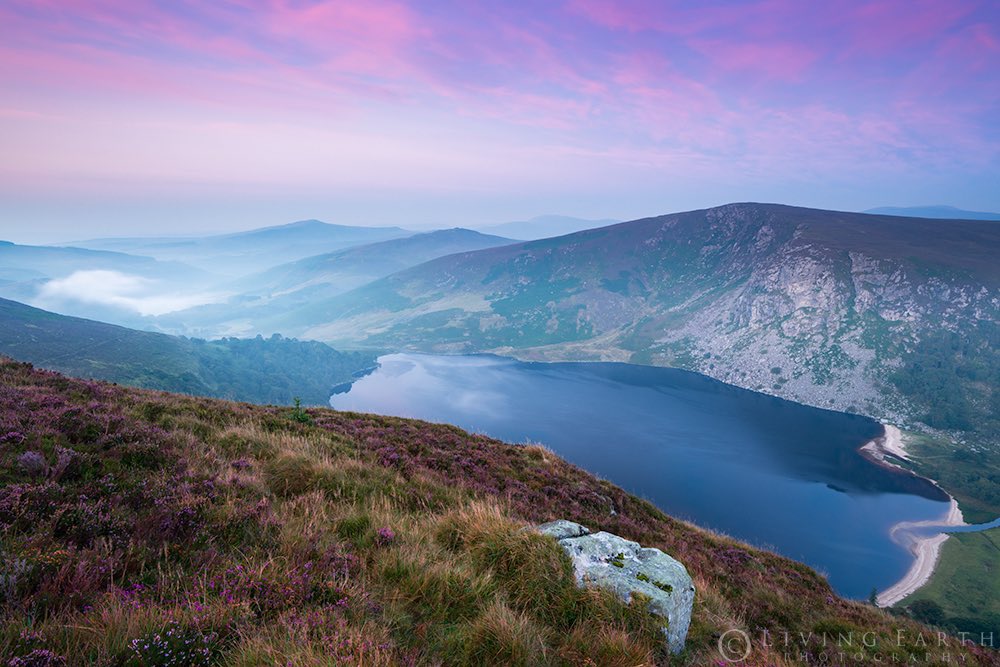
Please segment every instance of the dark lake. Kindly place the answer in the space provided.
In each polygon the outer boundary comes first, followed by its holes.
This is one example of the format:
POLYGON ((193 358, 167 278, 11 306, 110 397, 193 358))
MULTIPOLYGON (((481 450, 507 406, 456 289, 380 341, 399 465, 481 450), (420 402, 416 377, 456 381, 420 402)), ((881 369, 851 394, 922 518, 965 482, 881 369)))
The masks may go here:
POLYGON ((806 563, 826 574, 836 590, 847 597, 866 598, 873 588, 884 589, 902 577, 913 562, 911 554, 889 539, 889 528, 900 521, 938 520, 949 508, 941 492, 925 481, 877 466, 857 453, 858 446, 882 434, 882 427, 872 419, 810 407, 738 388, 686 371, 613 363, 527 363, 489 355, 449 356, 394 354, 380 357, 380 368, 330 399, 334 408, 447 422, 514 443, 541 442, 570 461, 649 500, 669 514, 773 550, 806 563))

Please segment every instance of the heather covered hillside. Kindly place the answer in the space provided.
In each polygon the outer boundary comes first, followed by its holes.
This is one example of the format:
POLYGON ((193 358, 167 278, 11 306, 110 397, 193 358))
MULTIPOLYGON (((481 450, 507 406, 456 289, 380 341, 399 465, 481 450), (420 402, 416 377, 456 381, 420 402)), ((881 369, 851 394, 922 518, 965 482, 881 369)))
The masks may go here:
MULTIPOLYGON (((317 409, 266 408, 75 380, 4 359, 0 364, 0 656, 10 665, 509 664, 622 665, 719 663, 717 639, 730 629, 855 637, 851 654, 939 665, 944 654, 970 665, 1000 665, 997 653, 939 638, 923 626, 835 596, 821 576, 799 564, 673 520, 649 504, 560 460, 542 447, 509 445, 443 425, 317 409), (686 651, 673 659, 663 652, 661 635, 638 598, 627 606, 609 595, 575 588, 568 561, 554 541, 521 528, 563 517, 661 548, 685 563, 699 589, 686 651)), ((824 648, 817 639, 786 654, 779 643, 756 645, 749 665, 795 665, 804 651, 815 662, 824 648)))

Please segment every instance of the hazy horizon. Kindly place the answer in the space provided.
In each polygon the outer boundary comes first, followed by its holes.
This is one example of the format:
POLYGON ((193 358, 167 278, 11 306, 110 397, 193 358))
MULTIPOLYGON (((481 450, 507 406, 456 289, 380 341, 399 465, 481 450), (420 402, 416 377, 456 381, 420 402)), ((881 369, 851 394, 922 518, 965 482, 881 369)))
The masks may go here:
POLYGON ((791 2, 660 3, 577 0, 561 3, 514 2, 488 6, 414 1, 182 4, 93 0, 71 4, 14 0, 0 5, 0 237, 51 242, 84 237, 227 232, 310 218, 351 225, 395 225, 414 228, 488 225, 554 212, 577 217, 631 219, 740 201, 763 201, 847 211, 942 202, 971 210, 1000 210, 1000 130, 997 77, 1000 66, 1000 6, 979 0, 934 3, 842 1, 821 6, 791 2))
MULTIPOLYGON (((381 224, 367 221, 351 222, 335 221, 312 216, 277 222, 265 221, 261 224, 250 224, 235 221, 228 227, 222 225, 186 228, 175 232, 176 224, 165 228, 141 228, 137 231, 123 230, 119 233, 99 234, 100 226, 92 227, 94 233, 89 234, 82 230, 72 237, 61 236, 59 229, 47 232, 43 229, 8 227, 0 227, 0 241, 7 241, 22 245, 43 245, 68 246, 74 243, 105 239, 124 238, 189 238, 220 235, 235 234, 267 228, 283 227, 300 222, 313 220, 329 224, 364 227, 397 227, 417 233, 422 233, 451 228, 466 228, 490 234, 499 233, 489 228, 515 223, 527 223, 547 218, 564 218, 600 222, 596 216, 572 216, 559 213, 543 213, 518 219, 488 220, 472 224, 435 224, 431 222, 423 224, 394 224, 390 222, 381 224)), ((729 201, 687 209, 667 210, 630 217, 610 216, 614 220, 625 222, 642 218, 716 207, 739 202, 729 201)), ((949 208, 965 211, 969 209, 948 204, 933 204, 933 205, 871 207, 892 209, 949 208)), ((814 206, 802 207, 864 213, 868 210, 850 211, 846 209, 825 208, 814 206)), ((757 202, 792 205, 785 202, 757 202)), ((997 213, 990 211, 976 211, 980 213, 997 213)))

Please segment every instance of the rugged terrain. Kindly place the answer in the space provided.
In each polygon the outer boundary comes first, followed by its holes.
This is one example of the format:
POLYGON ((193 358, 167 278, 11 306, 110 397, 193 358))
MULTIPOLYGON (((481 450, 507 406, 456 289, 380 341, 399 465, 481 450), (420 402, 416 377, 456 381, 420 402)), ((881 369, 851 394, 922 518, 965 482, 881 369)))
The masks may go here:
POLYGON ((318 409, 267 408, 75 380, 0 359, 0 656, 7 665, 77 665, 552 664, 578 665, 720 664, 719 639, 732 629, 755 637, 748 664, 787 666, 842 650, 855 660, 929 664, 999 665, 998 653, 942 636, 925 626, 836 596, 822 578, 805 566, 669 518, 649 504, 568 464, 541 447, 509 445, 443 425, 318 409), (686 651, 673 659, 664 651, 662 635, 639 599, 627 607, 612 595, 576 588, 568 560, 555 541, 521 528, 562 517, 663 549, 685 563, 698 589, 686 651))
MULTIPOLYGON (((994 447, 1000 361, 995 351, 1000 337, 1000 224, 988 221, 945 221, 824 211, 766 204, 735 204, 716 208, 645 219, 559 237, 441 258, 396 274, 346 294, 284 314, 274 329, 345 345, 446 352, 488 351, 541 360, 615 360, 687 368, 733 384, 818 406, 858 412, 934 436, 948 436, 972 454, 994 447)), ((1000 507, 999 478, 987 480, 992 496, 980 499, 983 510, 1000 507)))

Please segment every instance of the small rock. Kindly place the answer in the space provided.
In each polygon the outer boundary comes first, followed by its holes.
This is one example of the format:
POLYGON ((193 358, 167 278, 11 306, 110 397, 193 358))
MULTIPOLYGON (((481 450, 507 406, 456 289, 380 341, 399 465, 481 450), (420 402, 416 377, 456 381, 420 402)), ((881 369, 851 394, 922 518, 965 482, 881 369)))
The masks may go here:
POLYGON ((691 618, 695 589, 691 578, 682 564, 657 548, 644 548, 637 543, 607 532, 592 533, 585 527, 569 521, 560 520, 538 526, 537 530, 556 539, 572 560, 577 583, 581 586, 593 585, 613 591, 629 603, 633 593, 638 592, 650 598, 649 611, 667 620, 663 629, 670 651, 677 654, 683 649, 691 618))
POLYGON ((551 536, 557 540, 561 540, 566 538, 583 536, 589 534, 590 530, 579 524, 565 520, 556 520, 536 527, 537 531, 543 534, 551 536))
POLYGON ((18 456, 18 462, 23 472, 30 476, 40 476, 46 474, 48 467, 45 457, 40 452, 34 451, 27 451, 18 456))

